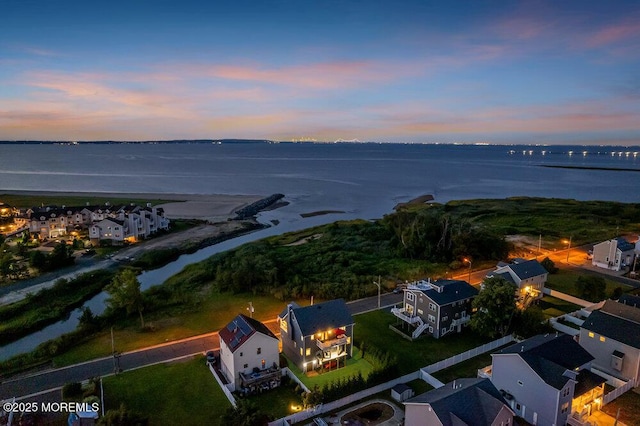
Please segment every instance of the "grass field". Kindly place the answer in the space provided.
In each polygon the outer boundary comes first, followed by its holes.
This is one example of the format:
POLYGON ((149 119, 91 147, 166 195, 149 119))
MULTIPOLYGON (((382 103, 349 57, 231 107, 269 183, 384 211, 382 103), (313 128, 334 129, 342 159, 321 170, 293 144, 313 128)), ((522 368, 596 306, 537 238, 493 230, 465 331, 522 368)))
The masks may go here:
MULTIPOLYGON (((577 297, 582 298, 582 296, 578 291, 575 284, 578 277, 585 275, 573 270, 561 269, 555 274, 551 274, 548 276, 548 280, 545 284, 546 287, 577 297)), ((616 287, 621 287, 624 292, 632 289, 632 287, 611 280, 605 279, 606 285, 606 295, 610 297, 616 287)), ((590 300, 593 302, 598 302, 598 300, 590 300)))
POLYGON ((356 324, 354 330, 354 336, 356 344, 365 341, 365 352, 367 345, 373 346, 381 350, 392 353, 397 356, 400 374, 407 374, 420 368, 481 345, 490 341, 490 339, 484 338, 467 329, 463 333, 447 336, 441 339, 436 339, 429 337, 424 337, 418 340, 411 342, 403 338, 388 328, 390 324, 396 324, 396 317, 386 311, 376 311, 355 316, 356 324))
POLYGON ((355 376, 359 371, 365 379, 373 369, 373 366, 366 360, 362 358, 362 355, 360 350, 354 347, 353 352, 353 357, 347 361, 347 366, 336 370, 315 375, 309 376, 301 371, 295 364, 289 361, 289 367, 294 374, 310 389, 316 385, 321 388, 326 384, 341 378, 355 376))
POLYGON ((563 315, 567 313, 573 312, 580 309, 582 307, 566 301, 550 296, 545 296, 539 301, 539 305, 542 309, 546 319, 563 315))
POLYGON ((205 364, 204 357, 198 357, 182 362, 151 366, 104 379, 105 409, 117 409, 122 402, 130 409, 149 417, 149 425, 219 425, 219 418, 227 408, 231 406, 205 364))
MULTIPOLYGON (((140 331, 138 322, 133 321, 132 326, 122 329, 114 329, 114 338, 116 351, 125 352, 157 344, 219 330, 240 313, 247 313, 247 308, 251 301, 255 309, 254 318, 264 322, 274 320, 278 313, 286 306, 283 302, 271 297, 261 297, 244 294, 235 295, 229 294, 210 294, 197 309, 165 318, 145 318, 146 322, 154 327, 154 331, 140 331)), ((64 366, 92 359, 111 355, 111 338, 110 331, 106 330, 97 335, 89 341, 55 358, 54 362, 56 366, 64 366)), ((307 301, 299 301, 302 306, 307 301)))
POLYGON ((253 395, 246 398, 256 404, 260 409, 260 411, 270 416, 271 418, 276 419, 284 417, 300 410, 302 403, 301 395, 295 392, 296 383, 292 381, 288 384, 275 388, 258 395, 253 395))
POLYGON ((618 408, 620 413, 619 420, 629 426, 640 426, 640 395, 633 390, 631 390, 616 399, 603 407, 602 411, 615 418, 618 413, 618 408))

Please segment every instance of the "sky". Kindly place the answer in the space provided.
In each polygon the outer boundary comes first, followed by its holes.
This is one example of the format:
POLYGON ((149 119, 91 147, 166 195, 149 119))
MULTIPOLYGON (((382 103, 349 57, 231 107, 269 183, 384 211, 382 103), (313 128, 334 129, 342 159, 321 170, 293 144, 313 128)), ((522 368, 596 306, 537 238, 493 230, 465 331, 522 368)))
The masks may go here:
POLYGON ((640 1, 379 1, 375 0, 145 1, 0 0, 0 140, 146 140, 242 138, 246 139, 444 143, 491 143, 640 145, 640 1))

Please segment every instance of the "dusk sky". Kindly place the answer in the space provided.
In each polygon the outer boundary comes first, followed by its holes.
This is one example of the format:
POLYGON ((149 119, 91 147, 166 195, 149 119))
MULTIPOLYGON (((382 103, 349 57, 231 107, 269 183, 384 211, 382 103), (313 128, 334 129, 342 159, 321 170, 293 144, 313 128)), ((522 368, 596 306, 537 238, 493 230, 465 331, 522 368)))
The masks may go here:
POLYGON ((0 1, 0 140, 136 140, 249 138, 280 140, 300 139, 405 142, 578 143, 640 145, 640 1, 458 2, 428 1, 135 1, 0 1))

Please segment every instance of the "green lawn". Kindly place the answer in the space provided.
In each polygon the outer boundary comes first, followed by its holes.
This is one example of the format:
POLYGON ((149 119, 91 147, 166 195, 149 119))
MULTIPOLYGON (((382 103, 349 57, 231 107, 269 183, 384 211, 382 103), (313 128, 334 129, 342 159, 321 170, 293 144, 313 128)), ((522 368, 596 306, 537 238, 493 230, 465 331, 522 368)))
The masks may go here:
MULTIPOLYGON (((265 322, 275 319, 277 315, 287 304, 272 297, 253 296, 249 294, 209 294, 199 307, 191 311, 165 318, 145 318, 146 322, 154 327, 154 331, 147 331, 143 332, 139 330, 139 323, 134 317, 130 327, 123 329, 114 329, 114 338, 116 351, 125 352, 157 344, 219 330, 240 313, 247 313, 246 309, 251 300, 255 309, 254 317, 259 320, 265 322)), ((55 357, 54 362, 56 366, 63 366, 97 358, 111 355, 111 338, 110 331, 106 330, 85 343, 72 349, 65 353, 55 357)), ((302 305, 306 305, 305 301, 298 301, 302 305)))
MULTIPOLYGON (((571 270, 561 269, 555 274, 551 274, 548 276, 548 280, 545 286, 554 290, 577 297, 582 298, 582 296, 576 288, 575 283, 578 277, 584 274, 571 270)), ((609 297, 617 287, 622 287, 623 291, 625 292, 633 288, 632 287, 611 280, 605 279, 606 285, 606 293, 609 297)), ((596 300, 591 300, 594 302, 599 302, 596 300)))
POLYGON ((411 387, 415 393, 414 397, 434 389, 430 384, 421 379, 417 379, 407 383, 407 385, 411 387))
POLYGON ((108 202, 112 205, 127 205, 131 203, 144 206, 147 203, 154 205, 172 202, 179 202, 179 200, 147 199, 139 198, 117 198, 113 197, 81 196, 47 195, 40 195, 4 194, 0 194, 0 201, 12 206, 20 208, 27 208, 40 205, 75 206, 85 206, 87 202, 91 205, 101 205, 108 202))
POLYGON ((261 409, 259 410, 274 419, 278 419, 294 413, 294 412, 299 411, 302 405, 302 400, 301 395, 295 392, 296 383, 292 380, 289 384, 281 386, 275 389, 272 389, 261 394, 247 397, 247 399, 255 403, 261 409), (292 407, 297 407, 297 410, 292 407))
POLYGON ((373 367, 367 360, 363 359, 360 350, 355 347, 353 349, 353 357, 347 361, 347 366, 336 370, 315 375, 309 376, 301 371, 295 364, 289 361, 289 369, 310 389, 316 385, 321 388, 327 383, 329 383, 340 378, 353 376, 360 372, 365 379, 373 369, 373 367))
POLYGON ((546 319, 563 315, 567 313, 573 312, 580 309, 582 307, 566 301, 549 296, 545 296, 539 301, 539 305, 542 309, 546 319))
POLYGON ((219 425, 219 417, 231 406, 206 365, 203 357, 197 357, 184 362, 156 365, 109 377, 104 379, 105 409, 117 409, 122 402, 130 409, 149 417, 150 425, 219 425))
POLYGON ((438 361, 481 345, 490 341, 490 339, 484 338, 467 329, 462 333, 447 336, 441 339, 435 339, 427 336, 412 342, 405 339, 388 328, 389 324, 395 324, 397 318, 387 311, 375 311, 368 313, 354 316, 356 324, 354 330, 354 336, 357 346, 365 341, 365 353, 367 345, 389 352, 397 356, 400 374, 407 374, 438 361))

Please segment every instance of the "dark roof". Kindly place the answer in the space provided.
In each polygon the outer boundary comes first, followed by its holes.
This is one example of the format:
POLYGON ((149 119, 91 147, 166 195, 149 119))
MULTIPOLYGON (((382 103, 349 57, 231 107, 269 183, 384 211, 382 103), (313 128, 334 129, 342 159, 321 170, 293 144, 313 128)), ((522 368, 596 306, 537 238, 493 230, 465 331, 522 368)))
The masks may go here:
POLYGON ((582 328, 635 348, 640 349, 640 324, 627 319, 623 318, 599 310, 591 313, 582 325, 582 328))
POLYGON ((515 344, 502 350, 497 354, 517 354, 531 367, 542 380, 557 389, 562 389, 570 378, 564 375, 566 370, 573 370, 595 359, 570 336, 563 334, 559 336, 548 334, 546 335, 539 335, 515 344))
POLYGON ((440 306, 448 304, 453 302, 470 298, 478 295, 478 290, 465 281, 457 280, 438 280, 432 283, 432 284, 442 289, 441 293, 435 289, 421 290, 424 294, 440 306))
POLYGON ((577 379, 577 383, 574 390, 574 394, 573 398, 577 398, 578 396, 582 395, 596 387, 602 385, 607 380, 599 376, 586 369, 579 371, 577 379))
POLYGON ((299 326, 303 336, 307 336, 315 333, 320 330, 334 329, 340 327, 354 324, 354 320, 348 310, 344 299, 338 299, 303 307, 293 308, 292 312, 299 326))
POLYGON ((254 319, 248 317, 242 314, 238 314, 232 321, 219 331, 219 336, 221 340, 225 342, 232 352, 233 352, 257 332, 273 338, 277 340, 276 336, 262 323, 254 319))
POLYGON ((638 308, 640 308, 640 296, 633 295, 629 294, 622 294, 618 300, 619 303, 622 303, 626 305, 631 306, 638 308))
POLYGON ((407 390, 411 390, 412 388, 406 384, 405 383, 401 383, 394 386, 393 386, 391 390, 401 394, 407 390))
POLYGON ((492 273, 487 274, 487 277, 498 277, 502 278, 508 282, 513 283, 511 284, 516 284, 516 283, 512 276, 508 272, 504 272, 500 273, 490 272, 492 273))
POLYGON ((296 308, 300 308, 300 307, 296 302, 292 301, 281 311, 280 315, 279 313, 279 318, 284 318, 289 310, 290 307, 295 309, 296 308))
MULTIPOLYGON (((124 226, 125 221, 116 219, 114 218, 108 217, 104 219, 100 222, 106 221, 110 221, 121 226, 124 226)), ((99 221, 98 223, 100 223, 99 221)))
POLYGON ((406 401, 405 404, 429 404, 444 426, 469 425, 491 425, 501 410, 508 405, 502 396, 489 379, 463 378, 447 384, 441 388, 435 389, 417 396, 406 401))
POLYGON ((625 239, 621 237, 617 238, 616 237, 617 244, 617 248, 623 252, 633 250, 635 249, 635 245, 629 242, 625 239))
POLYGON ((640 323, 640 309, 634 306, 621 303, 611 300, 607 300, 604 304, 600 310, 603 312, 628 320, 636 323, 640 323))
POLYGON ((548 273, 544 267, 536 260, 532 260, 514 264, 509 265, 509 268, 522 280, 548 273))

